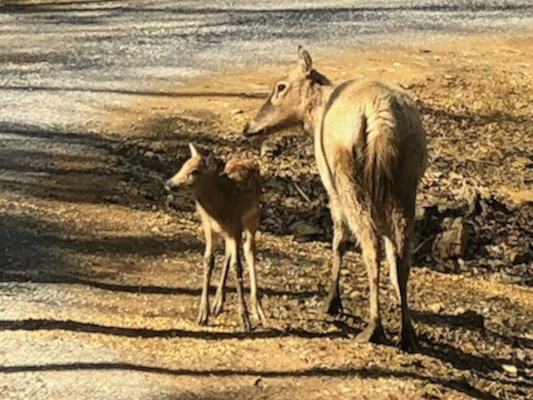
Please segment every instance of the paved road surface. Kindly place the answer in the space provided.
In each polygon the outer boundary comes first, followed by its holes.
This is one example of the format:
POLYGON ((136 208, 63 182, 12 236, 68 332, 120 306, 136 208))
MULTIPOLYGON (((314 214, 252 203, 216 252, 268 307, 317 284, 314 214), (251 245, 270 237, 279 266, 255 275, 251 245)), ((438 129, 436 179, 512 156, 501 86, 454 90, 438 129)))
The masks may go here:
POLYGON ((144 90, 224 67, 254 63, 263 63, 292 57, 297 44, 303 44, 314 50, 333 47, 354 47, 361 43, 375 44, 450 32, 469 32, 522 29, 533 26, 533 4, 530 0, 448 1, 423 0, 355 1, 341 0, 325 1, 186 1, 160 0, 118 1, 94 1, 45 2, 9 1, 0 6, 0 123, 4 128, 12 124, 55 125, 77 125, 70 105, 80 100, 98 108, 100 102, 115 102, 114 92, 144 90))

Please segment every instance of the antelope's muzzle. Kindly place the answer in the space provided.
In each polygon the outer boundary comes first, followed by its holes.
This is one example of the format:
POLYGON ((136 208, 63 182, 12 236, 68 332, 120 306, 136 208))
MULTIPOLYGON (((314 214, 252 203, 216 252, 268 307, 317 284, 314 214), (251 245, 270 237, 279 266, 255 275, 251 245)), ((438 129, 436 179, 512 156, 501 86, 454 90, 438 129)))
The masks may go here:
POLYGON ((245 137, 249 138, 260 134, 263 133, 263 129, 257 129, 255 124, 252 122, 253 123, 248 122, 243 128, 243 130, 242 132, 245 137))
POLYGON ((175 187, 176 185, 173 183, 172 178, 165 181, 164 186, 164 188, 168 191, 172 191, 175 187))

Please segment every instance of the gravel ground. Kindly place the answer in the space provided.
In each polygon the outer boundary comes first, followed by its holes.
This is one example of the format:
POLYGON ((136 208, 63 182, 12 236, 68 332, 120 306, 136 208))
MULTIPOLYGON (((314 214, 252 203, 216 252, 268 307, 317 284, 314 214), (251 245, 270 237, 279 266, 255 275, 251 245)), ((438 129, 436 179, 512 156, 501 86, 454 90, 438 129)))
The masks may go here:
MULTIPOLYGON (((528 1, 296 1, 289 2, 87 1, 4 1, 0 6, 0 393, 1 399, 144 399, 150 400, 205 399, 321 399, 335 397, 366 399, 525 399, 533 397, 533 311, 530 264, 510 264, 511 257, 527 257, 524 241, 530 236, 531 128, 526 115, 531 115, 531 36, 520 37, 518 32, 533 25, 533 5, 528 1), (308 45, 334 79, 360 74, 391 78, 410 86, 420 101, 431 140, 432 165, 424 183, 424 203, 434 207, 445 197, 443 214, 431 214, 427 222, 439 224, 441 215, 462 213, 463 187, 495 193, 474 205, 484 208, 468 222, 484 233, 471 242, 488 250, 481 256, 471 251, 466 262, 439 263, 430 258, 419 260, 411 281, 412 302, 422 347, 419 355, 402 354, 394 346, 354 345, 352 338, 364 325, 367 308, 366 278, 357 252, 348 253, 342 291, 355 316, 333 321, 320 313, 329 270, 323 263, 329 247, 327 241, 329 225, 322 192, 305 143, 290 135, 279 138, 278 165, 269 159, 261 163, 267 179, 270 222, 264 222, 259 251, 260 285, 270 325, 245 336, 237 331, 232 294, 228 299, 228 309, 205 329, 193 325, 199 296, 202 237, 191 215, 191 202, 169 202, 159 183, 183 160, 186 142, 193 140, 223 156, 237 149, 253 154, 257 151, 235 133, 260 102, 242 94, 264 90, 299 43, 308 45), (316 241, 296 239, 279 220, 287 222, 289 210, 320 230, 316 241), (526 198, 520 208, 508 210, 503 198, 511 192, 526 198), (313 200, 304 205, 292 182, 298 182, 313 200), (492 31, 477 42, 467 41, 465 34, 492 31), (417 41, 413 48, 395 49, 395 45, 417 41), (220 71, 239 67, 239 72, 220 77, 220 71)), ((393 341, 398 311, 384 275, 382 292, 385 326, 393 341)))

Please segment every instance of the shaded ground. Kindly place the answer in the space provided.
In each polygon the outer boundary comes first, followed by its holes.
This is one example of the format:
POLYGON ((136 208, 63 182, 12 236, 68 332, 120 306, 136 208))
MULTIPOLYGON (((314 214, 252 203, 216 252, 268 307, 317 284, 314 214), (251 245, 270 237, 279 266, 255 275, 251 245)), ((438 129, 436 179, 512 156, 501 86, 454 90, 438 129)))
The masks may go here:
MULTIPOLYGON (((227 311, 204 329, 194 325, 200 289, 202 240, 190 199, 168 197, 160 185, 186 158, 187 143, 192 140, 201 148, 213 148, 221 158, 236 150, 257 157, 259 144, 245 142, 238 133, 281 68, 275 66, 238 70, 189 81, 186 85, 156 85, 142 93, 84 94, 81 100, 70 93, 28 92, 2 111, 0 148, 0 397, 19 399, 277 399, 341 397, 363 399, 525 399, 533 397, 533 328, 532 264, 527 252, 532 242, 532 138, 533 92, 531 70, 531 35, 451 37, 445 41, 414 43, 396 49, 386 46, 355 51, 315 53, 317 67, 337 81, 350 77, 369 76, 399 82, 417 96, 428 132, 431 158, 420 197, 419 248, 409 288, 422 347, 421 354, 405 355, 392 346, 355 345, 352 338, 365 324, 368 297, 365 273, 357 251, 349 253, 342 281, 345 304, 354 316, 334 321, 320 313, 329 271, 323 263, 328 254, 331 229, 323 191, 316 174, 308 141, 291 131, 273 139, 278 155, 259 159, 267 183, 259 254, 259 280, 270 327, 245 335, 237 331, 233 295, 229 295, 227 311), (473 232, 462 258, 439 259, 430 247, 450 216, 463 218, 473 232), (316 231, 302 234, 293 224, 301 220, 316 231), (34 110, 23 119, 16 108, 34 110), (62 112, 47 113, 60 103, 62 112), (45 102, 36 107, 40 95, 45 102)), ((398 309, 384 273, 381 296, 386 328, 392 341, 398 325, 398 309)))

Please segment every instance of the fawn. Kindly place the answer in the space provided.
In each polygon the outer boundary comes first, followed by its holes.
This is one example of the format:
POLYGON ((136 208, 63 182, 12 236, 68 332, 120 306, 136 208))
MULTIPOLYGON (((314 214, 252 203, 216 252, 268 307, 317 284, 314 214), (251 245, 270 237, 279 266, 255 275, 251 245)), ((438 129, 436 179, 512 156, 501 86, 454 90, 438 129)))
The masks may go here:
POLYGON ((197 211, 201 217, 206 243, 203 261, 203 282, 200 306, 197 323, 201 325, 207 325, 209 316, 209 284, 214 264, 214 250, 217 236, 222 237, 225 242, 225 256, 221 279, 217 290, 213 307, 213 314, 221 313, 224 301, 224 290, 228 269, 231 268, 235 276, 238 304, 239 323, 242 330, 247 331, 251 329, 243 291, 242 265, 240 259, 240 247, 243 242, 244 255, 249 271, 252 315, 266 325, 266 319, 258 297, 255 261, 255 235, 259 227, 261 211, 260 204, 262 185, 258 166, 251 160, 234 157, 227 162, 223 171, 218 170, 217 163, 212 153, 206 156, 201 155, 192 144, 189 145, 191 156, 174 176, 165 183, 168 189, 181 189, 191 194, 195 199, 197 211))

